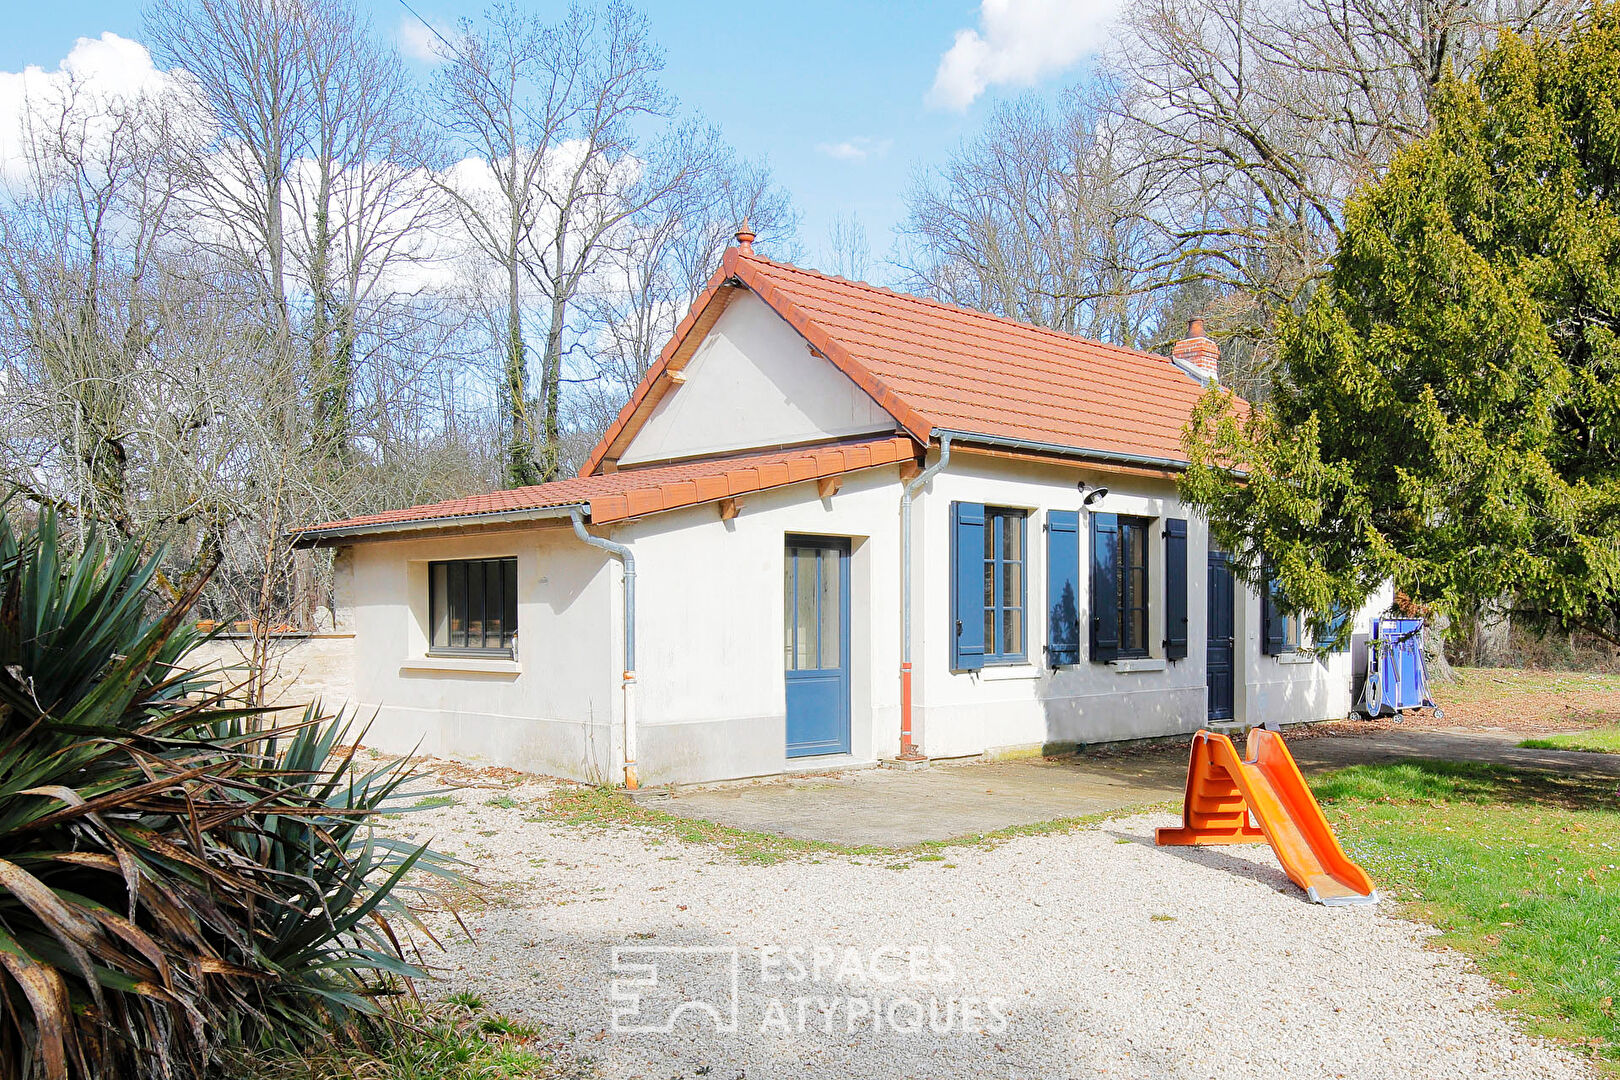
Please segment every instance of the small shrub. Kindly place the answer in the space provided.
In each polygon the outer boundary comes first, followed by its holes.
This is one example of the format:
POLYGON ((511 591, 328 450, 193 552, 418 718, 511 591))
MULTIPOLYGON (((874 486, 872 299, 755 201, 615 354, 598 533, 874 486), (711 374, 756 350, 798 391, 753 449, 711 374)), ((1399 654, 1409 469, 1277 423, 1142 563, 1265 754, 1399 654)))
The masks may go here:
POLYGON ((363 1059, 334 1047, 313 1047, 240 1058, 230 1064, 232 1080, 583 1080, 597 1075, 586 1062, 560 1058, 544 1041, 547 1033, 497 1014, 451 1006, 408 1009, 376 1041, 374 1054, 363 1059))
POLYGON ((448 1004, 470 1011, 476 1012, 486 1007, 486 1002, 481 996, 471 991, 458 991, 445 998, 448 1004))

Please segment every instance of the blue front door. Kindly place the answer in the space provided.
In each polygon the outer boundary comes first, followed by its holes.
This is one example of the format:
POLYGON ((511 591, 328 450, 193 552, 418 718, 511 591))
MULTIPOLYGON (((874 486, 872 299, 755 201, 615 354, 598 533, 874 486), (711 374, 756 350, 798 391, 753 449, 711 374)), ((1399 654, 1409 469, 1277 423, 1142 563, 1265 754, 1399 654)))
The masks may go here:
POLYGON ((847 540, 796 537, 786 541, 785 593, 786 754, 789 758, 849 752, 849 546, 847 540))

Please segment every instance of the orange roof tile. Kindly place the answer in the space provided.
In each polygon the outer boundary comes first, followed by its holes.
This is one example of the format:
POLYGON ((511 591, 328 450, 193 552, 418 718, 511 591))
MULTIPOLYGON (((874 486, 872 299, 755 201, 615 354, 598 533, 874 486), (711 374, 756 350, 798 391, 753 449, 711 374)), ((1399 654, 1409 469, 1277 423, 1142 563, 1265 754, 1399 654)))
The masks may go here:
POLYGON ((894 437, 827 444, 726 458, 712 458, 569 479, 308 526, 294 531, 307 542, 314 543, 325 533, 359 533, 384 527, 395 528, 453 518, 458 520, 578 505, 587 509, 592 523, 600 524, 868 468, 913 458, 919 452, 911 438, 894 437))

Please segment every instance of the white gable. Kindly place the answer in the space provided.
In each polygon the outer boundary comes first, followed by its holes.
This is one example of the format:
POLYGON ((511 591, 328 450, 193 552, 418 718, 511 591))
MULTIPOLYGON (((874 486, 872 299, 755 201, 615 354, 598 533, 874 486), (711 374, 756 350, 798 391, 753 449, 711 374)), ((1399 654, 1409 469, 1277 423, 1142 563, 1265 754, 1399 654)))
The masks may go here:
POLYGON ((619 458, 621 465, 791 444, 896 430, 895 420, 831 362, 811 353, 803 337, 752 292, 733 298, 685 368, 686 382, 666 394, 619 458))

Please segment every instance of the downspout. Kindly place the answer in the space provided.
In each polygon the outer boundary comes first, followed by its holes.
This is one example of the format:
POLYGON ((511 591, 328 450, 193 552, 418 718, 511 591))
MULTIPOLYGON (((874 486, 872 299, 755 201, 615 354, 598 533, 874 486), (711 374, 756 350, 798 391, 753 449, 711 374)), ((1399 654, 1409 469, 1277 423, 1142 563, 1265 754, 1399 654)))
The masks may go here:
POLYGON ((639 787, 637 768, 635 625, 635 593, 636 573, 633 553, 628 546, 592 535, 586 530, 580 509, 572 509, 570 516, 575 534, 584 543, 604 551, 621 562, 623 570, 623 625, 624 629, 622 690, 624 750, 624 781, 626 789, 635 790, 639 787))
POLYGON ((948 464, 953 433, 945 432, 940 435, 940 455, 937 461, 923 470, 904 486, 901 500, 902 556, 902 644, 901 681, 901 740, 899 756, 901 760, 920 760, 923 756, 913 742, 912 620, 912 509, 914 496, 948 464))

